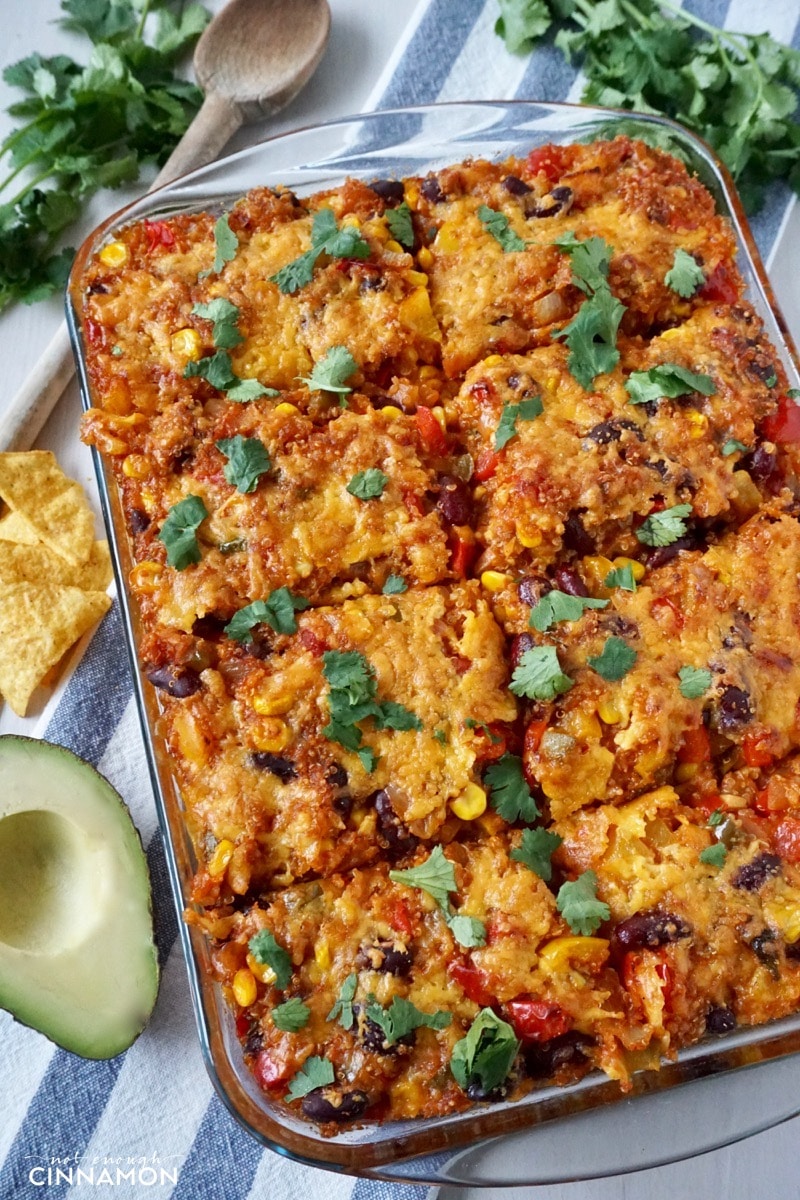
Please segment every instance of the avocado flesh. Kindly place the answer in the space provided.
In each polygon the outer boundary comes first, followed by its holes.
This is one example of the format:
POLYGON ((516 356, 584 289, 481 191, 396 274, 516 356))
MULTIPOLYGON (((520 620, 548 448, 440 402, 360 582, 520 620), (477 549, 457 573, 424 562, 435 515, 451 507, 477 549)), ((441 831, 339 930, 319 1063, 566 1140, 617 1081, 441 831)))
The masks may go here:
POLYGON ((110 1058, 127 1048, 145 1026, 155 1002, 159 974, 153 938, 150 881, 140 838, 119 795, 93 767, 62 747, 35 739, 0 735, 0 1007, 70 1051, 87 1058, 110 1058))

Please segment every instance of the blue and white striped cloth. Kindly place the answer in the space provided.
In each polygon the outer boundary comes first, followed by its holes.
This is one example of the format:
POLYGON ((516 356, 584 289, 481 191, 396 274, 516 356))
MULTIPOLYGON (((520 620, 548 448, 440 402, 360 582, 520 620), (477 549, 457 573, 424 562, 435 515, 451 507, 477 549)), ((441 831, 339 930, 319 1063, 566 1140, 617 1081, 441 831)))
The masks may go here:
MULTIPOLYGON (((115 1181, 118 1168, 129 1181, 115 1184, 110 1193, 122 1200, 168 1200, 304 1200, 324 1193, 328 1200, 422 1200, 428 1189, 328 1174, 291 1161, 264 1149, 238 1126, 213 1092, 203 1064, 195 1030, 162 847, 133 698, 119 612, 116 604, 102 623, 41 732, 97 765, 125 797, 145 843, 154 886, 156 927, 163 974, 161 992, 151 1024, 126 1055, 105 1063, 87 1062, 68 1054, 0 1012, 0 1200, 49 1200, 78 1194, 77 1167, 99 1179, 104 1166, 115 1181)), ((529 58, 510 55, 493 33, 497 0, 430 0, 422 5, 372 99, 375 108, 449 100, 521 98, 551 100, 579 100, 582 83, 548 39, 529 58)), ((734 29, 771 33, 780 40, 800 47, 797 0, 771 0, 756 6, 749 0, 691 0, 687 7, 707 19, 734 29)), ((791 203, 787 189, 776 185, 753 228, 766 261, 791 203)))

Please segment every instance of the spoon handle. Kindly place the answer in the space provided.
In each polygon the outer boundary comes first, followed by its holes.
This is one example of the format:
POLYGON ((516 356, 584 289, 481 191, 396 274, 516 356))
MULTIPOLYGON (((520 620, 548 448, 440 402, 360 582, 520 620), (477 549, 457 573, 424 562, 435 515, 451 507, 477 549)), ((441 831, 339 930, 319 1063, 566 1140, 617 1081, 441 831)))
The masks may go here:
MULTIPOLYGON (((0 451, 28 449, 33 444, 74 373, 75 367, 66 323, 62 322, 33 370, 3 412, 0 427, 0 451)), ((210 90, 195 118, 152 185, 152 190, 213 160, 244 121, 241 110, 230 101, 210 90)))

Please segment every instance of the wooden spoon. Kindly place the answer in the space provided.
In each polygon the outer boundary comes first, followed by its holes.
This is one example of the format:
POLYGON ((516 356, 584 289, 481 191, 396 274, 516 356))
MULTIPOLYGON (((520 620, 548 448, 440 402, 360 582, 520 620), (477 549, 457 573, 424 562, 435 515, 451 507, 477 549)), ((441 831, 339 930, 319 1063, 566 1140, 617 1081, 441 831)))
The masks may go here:
MULTIPOLYGON (((273 114, 289 103, 309 80, 325 52, 330 26, 330 11, 326 0, 229 0, 198 40, 194 56, 195 76, 205 95, 204 103, 153 184, 150 191, 213 160, 240 126, 273 114)), ((63 322, 27 380, 15 395, 1 419, 0 450, 17 450, 30 448, 76 369, 66 326, 63 322)))

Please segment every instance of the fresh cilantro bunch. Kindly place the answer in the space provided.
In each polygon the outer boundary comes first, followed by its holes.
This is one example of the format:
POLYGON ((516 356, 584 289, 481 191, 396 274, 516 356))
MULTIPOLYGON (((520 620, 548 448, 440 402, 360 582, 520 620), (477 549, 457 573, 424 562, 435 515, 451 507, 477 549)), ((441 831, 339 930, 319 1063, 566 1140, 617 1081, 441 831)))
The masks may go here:
POLYGON ((495 29, 513 52, 526 51, 554 25, 556 29, 555 44, 569 60, 577 60, 587 81, 582 97, 584 102, 665 115, 683 123, 710 143, 731 171, 747 209, 755 212, 763 201, 766 186, 772 179, 785 178, 796 191, 800 191, 800 125, 796 119, 800 81, 800 52, 777 42, 766 34, 743 34, 719 28, 668 0, 499 0, 500 16, 495 29))
POLYGON ((93 47, 85 67, 64 54, 47 58, 35 53, 5 69, 3 79, 24 94, 8 111, 20 122, 0 147, 0 310, 16 299, 29 304, 62 289, 74 255, 71 249, 57 250, 61 233, 78 218, 88 198, 100 189, 137 180, 144 164, 162 165, 191 122, 203 99, 198 87, 175 76, 175 64, 203 30, 211 16, 198 2, 186 5, 175 0, 61 0, 62 25, 89 37, 93 47))

